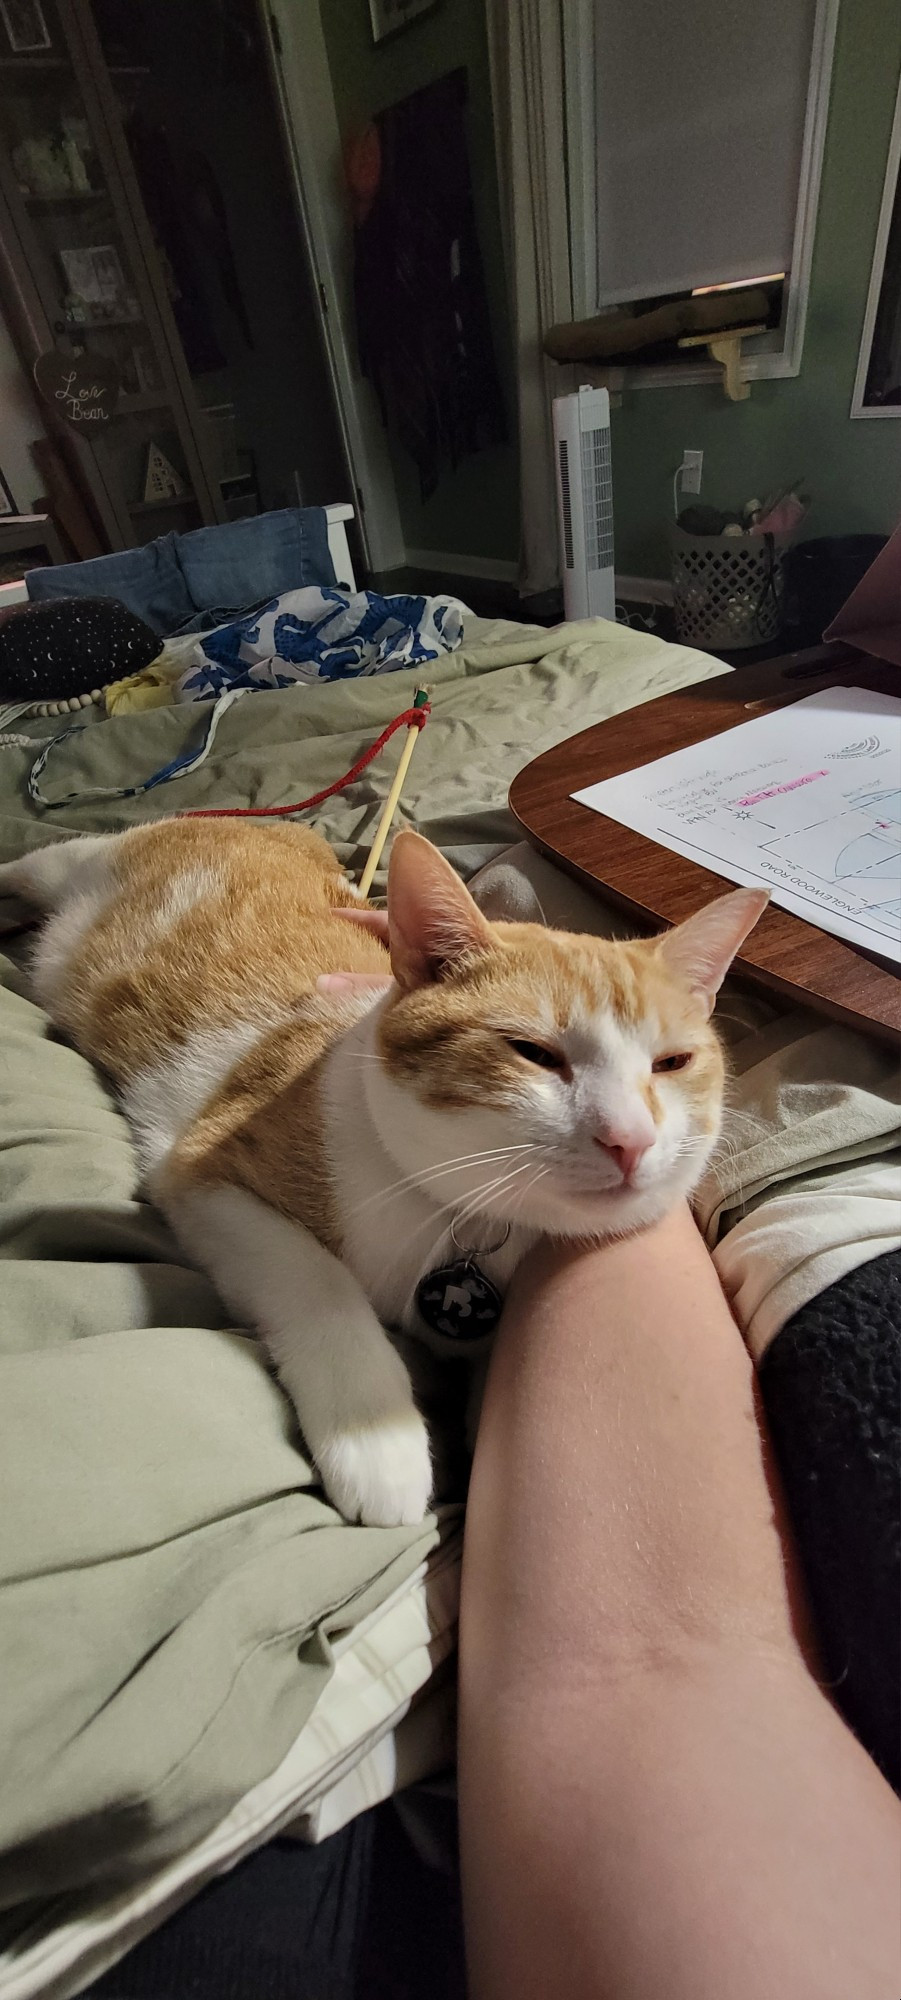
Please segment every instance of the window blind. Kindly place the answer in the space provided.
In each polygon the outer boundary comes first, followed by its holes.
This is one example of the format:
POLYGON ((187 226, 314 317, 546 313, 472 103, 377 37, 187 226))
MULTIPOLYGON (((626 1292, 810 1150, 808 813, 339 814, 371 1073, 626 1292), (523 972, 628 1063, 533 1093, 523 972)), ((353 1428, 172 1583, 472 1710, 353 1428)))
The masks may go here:
POLYGON ((789 270, 797 206, 817 0, 655 0, 595 0, 595 72, 598 305, 603 306, 789 270))

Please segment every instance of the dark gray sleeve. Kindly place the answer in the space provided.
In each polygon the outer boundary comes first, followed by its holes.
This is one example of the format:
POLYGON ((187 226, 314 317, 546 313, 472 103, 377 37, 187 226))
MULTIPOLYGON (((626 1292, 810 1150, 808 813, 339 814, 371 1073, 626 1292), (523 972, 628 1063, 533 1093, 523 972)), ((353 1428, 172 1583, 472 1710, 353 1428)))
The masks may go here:
POLYGON ((817 1625, 827 1687, 847 1721, 896 1789, 901 1789, 901 1743, 899 1739, 899 1684, 901 1680, 901 1253, 894 1251, 868 1262, 834 1284, 794 1316, 770 1345, 759 1368, 763 1399, 817 1625))

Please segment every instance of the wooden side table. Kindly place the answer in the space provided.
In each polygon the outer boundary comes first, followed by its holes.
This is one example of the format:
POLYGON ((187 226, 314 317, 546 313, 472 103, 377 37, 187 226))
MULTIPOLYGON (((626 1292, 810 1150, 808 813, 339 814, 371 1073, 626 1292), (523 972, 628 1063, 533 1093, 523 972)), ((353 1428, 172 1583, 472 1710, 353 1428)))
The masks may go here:
MULTIPOLYGON (((550 858, 649 924, 675 924, 733 884, 572 799, 571 792, 638 767, 828 686, 853 685, 888 694, 901 694, 899 671, 850 648, 822 647, 789 655, 695 685, 620 714, 561 743, 524 768, 512 785, 509 805, 527 837, 550 858)), ((746 941, 736 962, 739 970, 779 994, 885 1040, 901 1043, 901 977, 884 961, 771 904, 746 941)))
POLYGON ((48 514, 15 515, 3 513, 0 517, 0 556, 30 552, 40 550, 46 553, 46 559, 52 564, 63 563, 67 560, 55 523, 48 514))

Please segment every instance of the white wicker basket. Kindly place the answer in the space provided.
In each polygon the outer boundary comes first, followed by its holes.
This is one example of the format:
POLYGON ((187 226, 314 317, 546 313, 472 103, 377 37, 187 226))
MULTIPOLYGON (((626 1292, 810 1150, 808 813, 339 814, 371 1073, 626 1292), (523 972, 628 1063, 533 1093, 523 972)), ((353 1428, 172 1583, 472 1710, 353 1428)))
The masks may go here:
POLYGON ((773 639, 782 627, 784 581, 781 557, 789 538, 771 536, 739 535, 693 536, 674 524, 672 531, 672 568, 675 622, 679 640, 706 648, 736 649, 757 646, 773 639))

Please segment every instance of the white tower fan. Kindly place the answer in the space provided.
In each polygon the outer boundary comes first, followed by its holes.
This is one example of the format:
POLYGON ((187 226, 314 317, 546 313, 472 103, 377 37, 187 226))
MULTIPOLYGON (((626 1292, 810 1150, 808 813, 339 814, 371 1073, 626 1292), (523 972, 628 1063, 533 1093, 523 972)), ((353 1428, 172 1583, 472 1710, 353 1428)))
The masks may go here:
POLYGON ((609 395, 607 389, 582 386, 574 393, 554 399, 553 413, 560 549, 566 619, 615 618, 615 592, 609 395))

